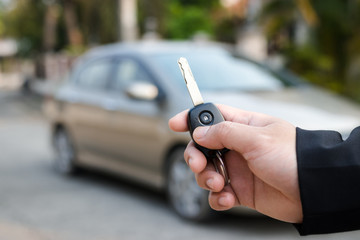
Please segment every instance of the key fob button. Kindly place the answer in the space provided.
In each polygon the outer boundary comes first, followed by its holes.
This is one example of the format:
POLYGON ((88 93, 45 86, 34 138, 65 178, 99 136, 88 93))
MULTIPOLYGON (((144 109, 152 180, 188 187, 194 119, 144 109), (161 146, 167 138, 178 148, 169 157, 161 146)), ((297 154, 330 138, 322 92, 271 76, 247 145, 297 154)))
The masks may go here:
POLYGON ((210 112, 206 111, 205 111, 201 113, 200 114, 199 118, 202 124, 207 125, 212 124, 213 120, 213 116, 210 112))

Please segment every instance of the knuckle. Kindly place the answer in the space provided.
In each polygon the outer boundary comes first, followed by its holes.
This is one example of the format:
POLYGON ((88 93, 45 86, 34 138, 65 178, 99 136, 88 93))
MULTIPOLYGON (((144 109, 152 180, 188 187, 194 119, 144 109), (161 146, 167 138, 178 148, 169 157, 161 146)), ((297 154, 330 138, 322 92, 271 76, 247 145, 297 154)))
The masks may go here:
POLYGON ((195 174, 195 178, 198 185, 200 187, 206 190, 208 190, 205 184, 205 182, 201 174, 195 174))
POLYGON ((226 142, 228 146, 226 147, 231 148, 232 146, 232 141, 227 141, 232 138, 231 137, 233 133, 235 127, 233 122, 226 121, 218 124, 218 136, 222 143, 226 142))

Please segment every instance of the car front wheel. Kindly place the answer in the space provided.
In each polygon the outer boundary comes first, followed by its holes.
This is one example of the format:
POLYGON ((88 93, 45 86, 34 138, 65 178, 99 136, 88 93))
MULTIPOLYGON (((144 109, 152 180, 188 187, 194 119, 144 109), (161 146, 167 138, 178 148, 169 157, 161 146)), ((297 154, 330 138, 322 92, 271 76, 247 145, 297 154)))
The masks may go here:
POLYGON ((187 165, 184 159, 183 155, 185 147, 181 147, 173 151, 169 158, 169 160, 167 190, 168 197, 171 205, 174 209, 177 214, 186 219, 196 221, 203 221, 207 219, 210 215, 212 211, 208 203, 208 192, 202 189, 198 186, 194 175, 187 165))
POLYGON ((77 169, 75 165, 75 159, 74 148, 72 144, 69 136, 66 130, 61 128, 55 131, 53 142, 54 140, 54 146, 56 154, 55 165, 56 170, 63 174, 68 175, 74 174, 75 173, 77 169))

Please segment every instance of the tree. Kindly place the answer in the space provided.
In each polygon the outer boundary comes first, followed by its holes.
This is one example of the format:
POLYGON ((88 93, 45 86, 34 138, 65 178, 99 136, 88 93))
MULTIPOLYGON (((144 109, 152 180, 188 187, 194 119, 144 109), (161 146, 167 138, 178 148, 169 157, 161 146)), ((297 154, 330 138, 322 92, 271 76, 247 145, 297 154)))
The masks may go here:
POLYGON ((44 2, 46 6, 44 17, 43 34, 43 50, 46 52, 54 51, 56 43, 56 38, 57 34, 56 33, 59 15, 59 10, 58 5, 53 2, 55 1, 46 1, 48 2, 44 2))
POLYGON ((63 4, 64 18, 68 37, 69 45, 72 46, 81 46, 84 44, 83 39, 83 35, 80 30, 78 22, 78 20, 75 7, 75 1, 73 0, 62 0, 63 4))
POLYGON ((20 55, 27 55, 34 51, 40 51, 42 48, 42 28, 38 26, 42 26, 44 11, 45 8, 42 2, 37 0, 17 0, 12 2, 13 6, 6 12, 4 12, 4 23, 6 27, 4 34, 7 36, 12 37, 17 39, 19 43, 19 47, 20 55))
POLYGON ((195 33, 200 32, 204 32, 210 36, 214 36, 216 27, 216 19, 212 17, 214 13, 219 6, 219 0, 212 0, 208 1, 200 0, 191 1, 187 0, 172 0, 167 2, 166 11, 165 21, 164 19, 165 29, 164 34, 166 38, 185 39, 192 37, 195 33))
POLYGON ((358 69, 360 62, 359 58, 360 52, 360 32, 358 29, 360 22, 360 0, 330 0, 326 1, 304 0, 274 0, 265 5, 259 17, 260 23, 264 27, 268 40, 276 50, 287 57, 287 66, 307 79, 315 83, 341 93, 353 95, 353 89, 360 90, 360 84, 359 82, 360 72, 353 69, 358 69), (306 22, 309 35, 308 41, 303 44, 299 45, 294 37, 294 30, 298 21, 306 22))

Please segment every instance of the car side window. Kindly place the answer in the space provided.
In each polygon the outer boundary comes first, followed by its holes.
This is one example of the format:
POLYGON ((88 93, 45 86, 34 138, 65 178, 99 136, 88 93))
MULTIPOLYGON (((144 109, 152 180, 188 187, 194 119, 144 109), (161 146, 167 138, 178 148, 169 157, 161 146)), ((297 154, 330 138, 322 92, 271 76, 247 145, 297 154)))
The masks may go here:
POLYGON ((136 60, 129 58, 124 58, 117 62, 115 69, 114 75, 112 76, 113 80, 112 85, 113 83, 112 88, 116 90, 124 90, 130 85, 137 82, 142 82, 140 83, 147 82, 147 83, 151 82, 151 79, 149 75, 143 67, 136 60))
POLYGON ((85 89, 92 90, 100 90, 105 89, 108 85, 109 75, 111 70, 112 64, 112 60, 110 59, 99 59, 101 60, 96 60, 90 63, 82 69, 80 73, 77 78, 76 83, 79 86, 85 89))

